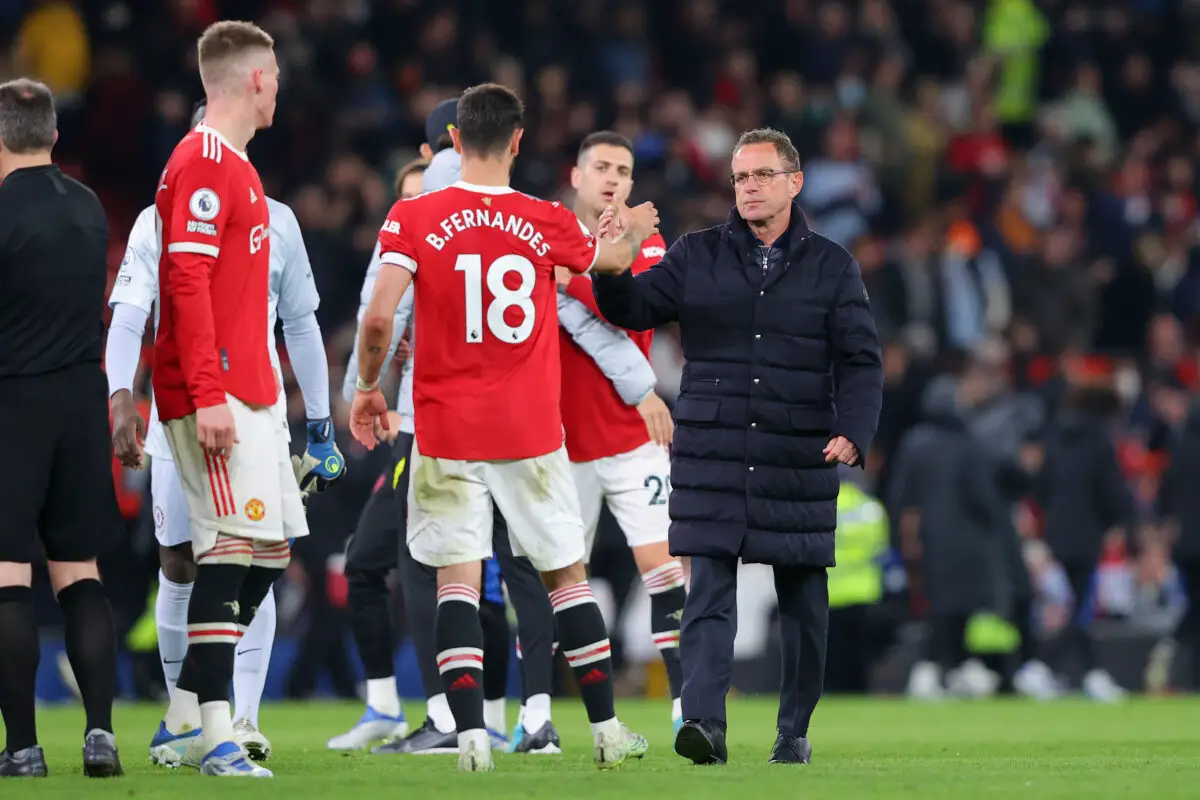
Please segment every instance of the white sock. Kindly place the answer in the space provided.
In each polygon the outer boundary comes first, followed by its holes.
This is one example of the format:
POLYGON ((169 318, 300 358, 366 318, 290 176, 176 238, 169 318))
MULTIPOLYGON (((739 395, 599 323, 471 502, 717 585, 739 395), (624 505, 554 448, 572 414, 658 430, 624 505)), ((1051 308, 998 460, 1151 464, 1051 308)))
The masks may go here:
POLYGON ((429 698, 427 702, 427 715, 433 722, 438 731, 442 733, 448 733, 456 730, 456 725, 446 697, 444 693, 429 698))
POLYGON ((526 706, 523 702, 519 709, 517 724, 519 725, 523 725, 525 720, 526 714, 526 706))
POLYGON ((681 698, 675 698, 672 703, 672 720, 678 719, 682 718, 682 713, 681 698))
POLYGON ((159 586, 155 604, 155 616, 158 645, 165 681, 169 696, 173 696, 188 646, 187 611, 192 588, 192 583, 181 584, 170 581, 160 569, 158 576, 159 586))
POLYGON ((186 690, 176 689, 172 696, 165 716, 163 721, 167 730, 173 734, 178 734, 201 727, 202 721, 200 708, 196 694, 186 690))
POLYGON ((222 743, 230 741, 234 739, 229 701, 211 701, 200 705, 200 713, 203 726, 203 733, 205 745, 205 751, 209 752, 222 743))
POLYGON ((594 740, 598 740, 602 734, 611 739, 619 738, 621 733, 619 720, 615 716, 607 721, 596 723, 590 723, 591 728, 594 740))
POLYGON ((395 677, 390 676, 386 678, 368 679, 367 684, 367 705, 378 713, 391 717, 396 717, 400 715, 402 706, 398 695, 395 677))
POLYGON ((485 730, 476 729, 459 732, 457 736, 458 746, 460 753, 465 753, 472 742, 484 749, 490 749, 490 738, 485 730))
POLYGON ((248 720, 257 730, 259 710, 269 668, 277 622, 274 594, 272 586, 260 605, 250 626, 244 631, 236 646, 235 653, 233 683, 235 705, 234 720, 248 720))
POLYGON ((503 734, 507 730, 506 711, 506 698, 500 698, 498 699, 484 701, 484 713, 485 725, 492 730, 503 734))
POLYGON ((547 694, 537 694, 528 698, 524 707, 523 725, 528 733, 535 733, 551 720, 551 697, 547 694))

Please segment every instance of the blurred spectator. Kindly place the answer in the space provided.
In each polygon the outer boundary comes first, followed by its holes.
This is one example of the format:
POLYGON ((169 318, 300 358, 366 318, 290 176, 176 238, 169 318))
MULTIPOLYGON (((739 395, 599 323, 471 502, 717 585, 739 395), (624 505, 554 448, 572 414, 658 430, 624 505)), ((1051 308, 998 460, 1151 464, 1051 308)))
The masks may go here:
POLYGON ((1135 524, 1133 500, 1121 474, 1110 430, 1119 406, 1115 393, 1102 387, 1073 386, 1046 442, 1045 462, 1035 492, 1045 513, 1045 540, 1062 566, 1077 606, 1066 634, 1066 644, 1082 662, 1084 691, 1100 699, 1115 699, 1121 692, 1110 674, 1098 665, 1086 600, 1091 596, 1093 580, 1106 538, 1112 530, 1131 535, 1135 524))

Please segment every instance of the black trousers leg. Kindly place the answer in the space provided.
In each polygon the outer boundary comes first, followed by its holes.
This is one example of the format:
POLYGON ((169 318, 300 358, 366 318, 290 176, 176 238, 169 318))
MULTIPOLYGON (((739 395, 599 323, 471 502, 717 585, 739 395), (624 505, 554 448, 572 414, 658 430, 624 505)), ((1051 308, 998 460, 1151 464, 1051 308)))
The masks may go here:
POLYGON ((408 616, 409 630, 426 698, 443 693, 444 688, 437 664, 436 620, 437 614, 437 585, 436 570, 414 561, 405 542, 401 542, 399 548, 400 586, 408 616))
POLYGON ((826 668, 825 691, 832 693, 867 693, 871 660, 871 635, 869 605, 852 605, 830 610, 826 668))
POLYGON ((517 635, 520 640, 523 699, 537 694, 553 694, 553 643, 555 639, 555 619, 548 593, 537 571, 527 559, 513 554, 506 524, 497 510, 494 521, 493 545, 502 576, 517 618, 517 635))
POLYGON ((933 658, 938 664, 944 674, 961 665, 967 658, 964 642, 965 632, 968 616, 957 613, 935 615, 932 621, 931 649, 933 658))
POLYGON ((1081 615, 1082 605, 1087 602, 1097 564, 1091 560, 1061 562, 1075 598, 1075 607, 1068 627, 1065 633, 1064 645, 1075 652, 1079 660, 1084 675, 1097 666, 1094 642, 1089 621, 1082 621, 1080 616, 1085 616, 1090 620, 1090 615, 1081 615))
POLYGON ((1190 687, 1193 692, 1200 692, 1200 559, 1182 561, 1177 564, 1188 600, 1188 607, 1177 628, 1176 640, 1189 651, 1191 662, 1190 687))
POLYGON ((730 685, 734 642, 737 628, 736 599, 738 559, 692 556, 691 561, 691 586, 684 609, 681 629, 680 652, 683 668, 682 714, 684 718, 710 720, 724 727, 726 723, 725 699, 730 685))
POLYGON ((783 735, 807 737, 810 720, 823 691, 826 660, 829 619, 827 572, 825 568, 776 566, 773 571, 779 601, 782 653, 783 660, 778 729, 783 735))

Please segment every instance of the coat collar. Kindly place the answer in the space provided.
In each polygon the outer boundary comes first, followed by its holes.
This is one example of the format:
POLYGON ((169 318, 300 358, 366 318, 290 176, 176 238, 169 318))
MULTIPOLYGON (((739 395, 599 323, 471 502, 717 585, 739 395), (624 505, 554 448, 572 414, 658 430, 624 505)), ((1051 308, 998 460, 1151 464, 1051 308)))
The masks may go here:
MULTIPOLYGON (((786 238, 789 253, 793 253, 800 249, 811 233, 805 214, 797 199, 793 199, 788 229, 782 238, 786 238)), ((734 206, 730 211, 725 228, 726 234, 735 240, 741 250, 761 244, 752 233, 748 225, 734 206)))

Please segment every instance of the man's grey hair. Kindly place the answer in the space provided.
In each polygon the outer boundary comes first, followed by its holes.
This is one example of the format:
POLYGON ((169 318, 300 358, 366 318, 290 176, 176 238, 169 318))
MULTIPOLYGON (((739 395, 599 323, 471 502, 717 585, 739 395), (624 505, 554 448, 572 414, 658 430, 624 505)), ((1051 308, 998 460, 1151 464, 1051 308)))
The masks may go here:
POLYGON ((801 170, 801 161, 798 151, 787 134, 772 128, 761 128, 743 132, 734 146, 734 153, 747 145, 764 144, 770 144, 774 146, 785 169, 797 171, 801 170))
POLYGON ((27 154, 50 151, 55 144, 57 119, 53 95, 48 86, 36 80, 22 78, 0 84, 0 141, 5 149, 15 154, 27 154))

